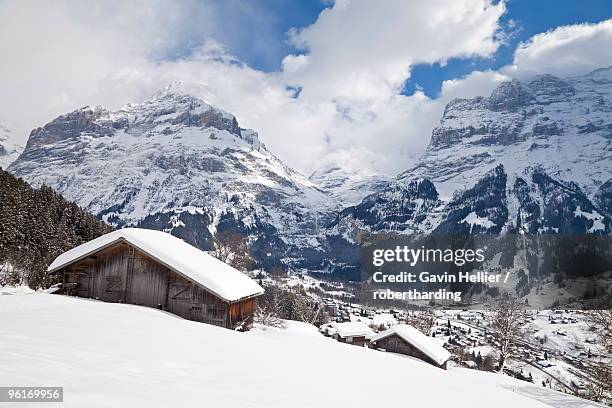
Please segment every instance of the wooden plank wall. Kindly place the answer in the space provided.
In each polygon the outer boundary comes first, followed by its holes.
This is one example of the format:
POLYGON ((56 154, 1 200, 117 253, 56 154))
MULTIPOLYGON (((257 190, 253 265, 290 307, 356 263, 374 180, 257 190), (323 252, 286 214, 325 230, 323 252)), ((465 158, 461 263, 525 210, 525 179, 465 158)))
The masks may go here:
POLYGON ((97 253, 93 256, 66 267, 63 271, 65 285, 64 294, 97 299, 109 302, 118 302, 134 304, 163 309, 184 318, 224 327, 232 328, 238 323, 246 321, 249 327, 252 323, 252 317, 255 303, 254 299, 249 299, 229 305, 215 295, 167 268, 145 254, 125 243, 119 243, 97 253))

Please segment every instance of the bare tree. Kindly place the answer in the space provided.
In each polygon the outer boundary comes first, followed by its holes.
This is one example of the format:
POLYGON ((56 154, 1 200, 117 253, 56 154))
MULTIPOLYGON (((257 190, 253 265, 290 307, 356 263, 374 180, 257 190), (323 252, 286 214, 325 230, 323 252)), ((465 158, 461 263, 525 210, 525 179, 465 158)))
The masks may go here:
POLYGON ((255 321, 263 325, 281 328, 285 328, 286 324, 283 318, 287 300, 287 294, 276 285, 268 285, 265 289, 264 294, 258 299, 255 314, 255 321))
POLYGON ((492 334, 495 340, 494 343, 499 354, 498 370, 502 371, 507 360, 510 356, 513 348, 521 338, 522 332, 521 328, 525 320, 526 314, 523 308, 524 304, 515 297, 508 295, 503 295, 500 300, 495 303, 490 304, 488 311, 488 317, 489 323, 492 329, 492 334))
POLYGON ((435 326, 437 319, 434 309, 430 308, 425 309, 417 311, 409 312, 406 317, 405 323, 410 325, 414 327, 423 333, 428 336, 431 334, 431 329, 435 326))
POLYGON ((296 289, 288 290, 274 283, 266 285, 264 294, 259 298, 255 316, 255 321, 262 324, 277 327, 286 327, 285 320, 294 320, 304 322, 318 326, 328 321, 328 317, 321 306, 317 301, 306 294, 303 289, 296 289))
POLYGON ((304 322, 318 326, 326 322, 326 317, 324 314, 323 310, 318 303, 313 301, 307 295, 295 294, 292 297, 292 313, 295 321, 296 320, 304 322))
POLYGON ((238 270, 246 271, 252 266, 253 262, 250 253, 249 242, 247 237, 236 232, 228 231, 216 232, 213 241, 214 248, 210 254, 238 270))
POLYGON ((596 335, 599 346, 604 352, 612 352, 612 309, 606 309, 604 310, 592 310, 587 312, 588 321, 591 329, 594 333, 596 335))
MULTIPOLYGON (((600 359, 593 358, 586 362, 583 370, 586 375, 585 390, 582 396, 591 400, 598 402, 612 399, 612 367, 609 361, 600 359)), ((596 344, 592 345, 594 354, 603 355, 612 352, 612 310, 608 309, 602 310, 592 310, 587 312, 587 318, 591 330, 595 336, 596 344)))

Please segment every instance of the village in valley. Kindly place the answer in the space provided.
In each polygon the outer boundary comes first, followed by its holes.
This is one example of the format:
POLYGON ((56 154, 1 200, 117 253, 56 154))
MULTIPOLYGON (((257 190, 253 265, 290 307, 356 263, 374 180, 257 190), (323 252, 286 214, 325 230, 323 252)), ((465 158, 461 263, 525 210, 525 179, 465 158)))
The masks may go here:
MULTIPOLYGON (((415 358, 444 369, 452 366, 484 371, 498 372, 500 341, 491 325, 491 313, 480 305, 476 308, 458 310, 434 305, 423 308, 412 309, 397 307, 387 308, 359 304, 349 283, 319 280, 308 275, 292 274, 282 278, 265 278, 268 285, 279 285, 294 291, 302 291, 308 294, 321 309, 328 321, 320 325, 319 331, 322 335, 350 345, 394 353, 401 357, 415 358), (399 339, 393 344, 385 340, 393 337, 399 339)), ((519 335, 513 340, 502 373, 508 376, 540 386, 573 395, 583 395, 594 392, 592 381, 592 364, 604 363, 608 365, 612 363, 612 351, 603 351, 588 321, 587 312, 579 310, 527 310, 521 318, 519 335)), ((610 399, 610 390, 603 391, 610 399)))

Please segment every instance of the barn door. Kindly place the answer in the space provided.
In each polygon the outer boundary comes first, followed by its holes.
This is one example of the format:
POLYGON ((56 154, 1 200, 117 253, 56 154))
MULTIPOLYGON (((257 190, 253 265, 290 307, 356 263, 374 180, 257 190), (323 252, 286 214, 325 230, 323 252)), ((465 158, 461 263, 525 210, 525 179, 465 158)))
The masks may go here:
POLYGON ((83 297, 91 297, 91 293, 90 289, 91 283, 92 273, 85 271, 81 271, 78 276, 78 284, 76 288, 76 296, 83 297))
POLYGON ((188 319, 191 319, 191 311, 190 309, 192 297, 191 290, 193 286, 189 283, 177 282, 169 283, 168 294, 168 311, 188 319))
POLYGON ((125 285, 124 281, 123 276, 119 275, 106 275, 104 283, 104 300, 110 302, 121 302, 123 299, 123 294, 125 285))
POLYGON ((109 302, 125 302, 126 285, 128 261, 128 254, 124 247, 120 247, 116 254, 109 256, 100 267, 104 273, 101 274, 102 300, 109 302))

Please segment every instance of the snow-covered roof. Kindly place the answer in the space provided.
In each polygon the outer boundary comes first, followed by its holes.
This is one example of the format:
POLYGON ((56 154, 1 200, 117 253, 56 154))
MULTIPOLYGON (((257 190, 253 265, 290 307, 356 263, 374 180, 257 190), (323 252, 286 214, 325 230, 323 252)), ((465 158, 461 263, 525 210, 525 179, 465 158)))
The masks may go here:
POLYGON ((125 228, 106 234, 72 249, 58 256, 49 267, 47 271, 52 272, 83 258, 99 250, 121 241, 127 242, 177 273, 195 282, 226 301, 233 302, 246 298, 262 294, 264 290, 251 278, 232 267, 176 237, 164 232, 152 230, 135 228, 125 228))
POLYGON ((368 338, 374 334, 373 330, 364 323, 362 322, 357 321, 353 322, 332 323, 331 326, 335 332, 330 332, 330 334, 337 334, 342 338, 351 337, 364 336, 368 338))
POLYGON ((441 365, 451 357, 451 354, 432 338, 427 336, 418 330, 411 326, 406 324, 400 324, 394 326, 383 332, 379 333, 372 338, 371 341, 375 342, 394 334, 397 335, 413 346, 421 351, 438 364, 441 365))

